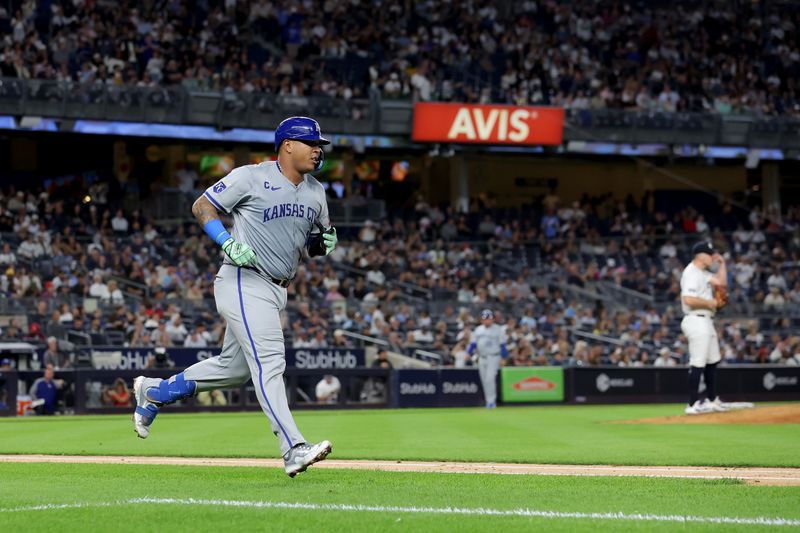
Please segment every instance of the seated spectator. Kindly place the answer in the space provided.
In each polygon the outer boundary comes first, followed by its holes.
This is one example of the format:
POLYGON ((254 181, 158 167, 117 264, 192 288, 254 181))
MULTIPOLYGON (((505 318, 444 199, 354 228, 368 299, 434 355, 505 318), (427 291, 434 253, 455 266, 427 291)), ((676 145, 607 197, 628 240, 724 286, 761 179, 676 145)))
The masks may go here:
POLYGON ((171 318, 165 329, 170 340, 171 345, 180 345, 188 335, 188 332, 179 313, 175 313, 171 318))
POLYGON ((118 283, 114 280, 110 280, 107 285, 108 298, 104 300, 112 305, 124 305, 125 302, 123 293, 118 287, 118 283))
POLYGON ((184 347, 205 348, 209 346, 210 338, 210 334, 207 332, 204 324, 197 324, 190 334, 186 336, 183 345, 184 347))
POLYGON ((371 366, 374 368, 383 368, 390 369, 394 367, 391 362, 388 358, 388 352, 384 347, 378 351, 377 358, 373 361, 371 366))
POLYGON ((128 220, 125 218, 122 210, 118 210, 115 216, 111 221, 111 226, 114 232, 124 234, 128 234, 129 225, 128 220))
POLYGON ((769 294, 765 297, 763 302, 764 304, 765 310, 769 311, 780 312, 784 309, 785 304, 785 300, 778 287, 773 285, 770 290, 769 294))
POLYGON ((112 387, 104 390, 103 393, 103 402, 114 407, 130 407, 131 403, 131 395, 124 378, 117 378, 112 387))
POLYGON ((47 348, 43 355, 45 365, 52 365, 55 370, 62 370, 71 368, 72 365, 70 355, 59 349, 57 338, 51 336, 47 338, 47 348))
POLYGON ((224 390, 200 391, 195 397, 195 401, 200 405, 208 407, 209 406, 225 406, 229 404, 224 390))
POLYGON ((5 268, 12 267, 16 265, 16 256, 12 250, 9 243, 4 243, 0 255, 0 268, 5 268))
POLYGON ((315 395, 318 403, 330 404, 334 404, 338 402, 339 394, 341 390, 341 384, 337 377, 329 374, 326 374, 317 384, 315 388, 315 395))
POLYGON ((89 289, 89 296, 100 299, 105 301, 109 301, 110 297, 110 293, 108 287, 103 281, 101 274, 96 274, 93 279, 93 282, 89 289))

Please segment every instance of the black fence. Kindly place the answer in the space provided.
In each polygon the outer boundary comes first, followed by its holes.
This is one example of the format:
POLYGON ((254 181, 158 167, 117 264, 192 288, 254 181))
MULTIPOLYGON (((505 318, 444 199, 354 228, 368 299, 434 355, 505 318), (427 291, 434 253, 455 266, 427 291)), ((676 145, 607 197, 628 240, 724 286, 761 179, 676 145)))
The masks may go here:
MULTIPOLYGON (((483 405, 483 392, 477 369, 408 369, 398 370, 365 368, 347 369, 308 369, 288 368, 284 374, 290 407, 296 409, 419 407, 465 407, 483 405), (316 399, 315 387, 327 375, 334 375, 342 386, 334 401, 321 402, 316 399)), ((626 368, 603 366, 574 368, 536 367, 528 369, 539 376, 518 378, 522 385, 513 389, 532 393, 530 403, 608 404, 684 402, 687 398, 687 367, 668 367, 626 368), (560 392, 555 397, 551 393, 554 389, 560 392)), ((800 401, 800 367, 772 365, 740 365, 719 367, 717 393, 727 401, 800 401)), ((116 407, 108 404, 108 394, 117 379, 122 379, 130 390, 134 378, 143 372, 136 370, 76 370, 55 373, 55 380, 64 380, 58 388, 57 401, 60 412, 80 414, 130 413, 132 404, 116 407)), ((185 412, 260 410, 253 384, 249 383, 240 387, 213 393, 204 393, 169 408, 185 412)), ((0 416, 16 415, 16 400, 26 398, 32 384, 42 372, 0 372, 0 416)), ((176 372, 172 370, 147 370, 147 376, 166 378, 176 372)), ((512 387, 511 383, 498 383, 501 402, 512 387)), ((519 398, 507 400, 520 404, 519 398)))
MULTIPOLYGON (((594 367, 590 368, 576 368, 565 371, 565 384, 569 403, 631 403, 678 402, 687 400, 688 380, 687 367, 630 368, 610 367, 594 367)), ((773 401, 800 400, 800 367, 772 365, 734 365, 719 367, 717 379, 717 392, 724 400, 743 401, 773 401)))
MULTIPOLYGON (((368 408, 388 407, 392 405, 391 370, 374 368, 342 369, 306 369, 288 368, 284 373, 290 407, 294 409, 313 408, 317 409, 368 408), (329 374, 339 381, 341 388, 338 394, 330 401, 318 401, 315 392, 316 385, 329 374)), ((56 372, 53 379, 56 389, 54 409, 57 413, 74 414, 123 414, 132 412, 134 402, 132 386, 134 378, 144 373, 139 370, 79 370, 56 372), (117 380, 122 380, 129 392, 129 399, 116 405, 111 395, 117 380)), ((180 412, 261 410, 252 382, 248 382, 242 386, 222 391, 202 392, 190 399, 176 403, 169 408, 180 412)), ((29 404, 32 398, 32 387, 44 373, 40 371, 0 372, 0 416, 15 416, 18 402, 22 408, 29 404)), ((145 372, 148 377, 167 378, 175 373, 175 369, 151 370, 145 372)))

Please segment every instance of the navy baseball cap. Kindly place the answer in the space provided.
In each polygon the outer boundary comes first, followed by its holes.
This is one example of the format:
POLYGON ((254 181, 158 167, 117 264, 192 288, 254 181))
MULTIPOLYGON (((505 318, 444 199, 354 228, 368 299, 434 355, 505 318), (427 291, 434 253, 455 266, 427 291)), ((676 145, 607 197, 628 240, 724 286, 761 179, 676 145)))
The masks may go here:
POLYGON ((705 253, 711 255, 717 252, 716 251, 711 243, 707 241, 701 241, 694 244, 692 248, 692 255, 694 256, 701 253, 705 253))
POLYGON ((481 313, 481 318, 485 320, 486 319, 493 319, 494 317, 493 311, 489 309, 483 309, 481 313))

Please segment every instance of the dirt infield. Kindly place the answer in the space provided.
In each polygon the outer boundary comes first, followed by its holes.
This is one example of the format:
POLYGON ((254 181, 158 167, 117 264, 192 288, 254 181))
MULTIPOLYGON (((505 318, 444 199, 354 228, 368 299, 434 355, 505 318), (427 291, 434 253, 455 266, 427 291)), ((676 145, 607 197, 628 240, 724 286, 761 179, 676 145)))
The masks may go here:
POLYGON ((800 403, 791 405, 786 405, 737 410, 721 413, 712 413, 696 415, 684 415, 611 422, 617 424, 739 424, 800 424, 800 403))
MULTIPOLYGON (((777 486, 800 486, 800 468, 734 468, 691 466, 624 466, 602 465, 557 465, 535 464, 483 463, 359 460, 340 460, 330 459, 318 464, 312 468, 374 470, 396 472, 469 473, 528 475, 588 476, 622 476, 709 479, 737 479, 750 484, 777 486)), ((283 468, 283 460, 276 459, 156 457, 148 456, 71 456, 49 455, 0 455, 0 462, 27 463, 51 462, 57 463, 159 465, 226 467, 254 467, 283 468)))

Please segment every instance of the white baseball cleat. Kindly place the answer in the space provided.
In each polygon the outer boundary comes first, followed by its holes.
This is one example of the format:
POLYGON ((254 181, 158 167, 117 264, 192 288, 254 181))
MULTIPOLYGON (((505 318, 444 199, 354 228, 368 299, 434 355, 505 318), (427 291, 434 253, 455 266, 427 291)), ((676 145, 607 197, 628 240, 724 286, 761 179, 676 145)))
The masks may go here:
POLYGON ((330 441, 325 440, 317 444, 309 444, 305 443, 297 445, 288 451, 284 457, 285 465, 285 472, 292 478, 298 474, 305 471, 308 467, 317 462, 324 460, 332 452, 332 445, 330 441))
POLYGON ((699 401, 695 401, 695 403, 685 408, 685 414, 689 415, 693 415, 702 414, 713 412, 711 408, 703 403, 699 401))
POLYGON ((158 386, 161 380, 152 378, 148 378, 140 376, 134 379, 134 394, 136 401, 136 406, 135 411, 132 417, 135 431, 140 438, 145 439, 149 436, 151 425, 159 411, 158 406, 147 399, 146 394, 147 386, 158 386))
POLYGON ((726 412, 730 410, 725 404, 725 403, 721 401, 719 397, 717 397, 712 401, 707 398, 703 403, 703 405, 708 407, 711 411, 718 412, 726 412))

